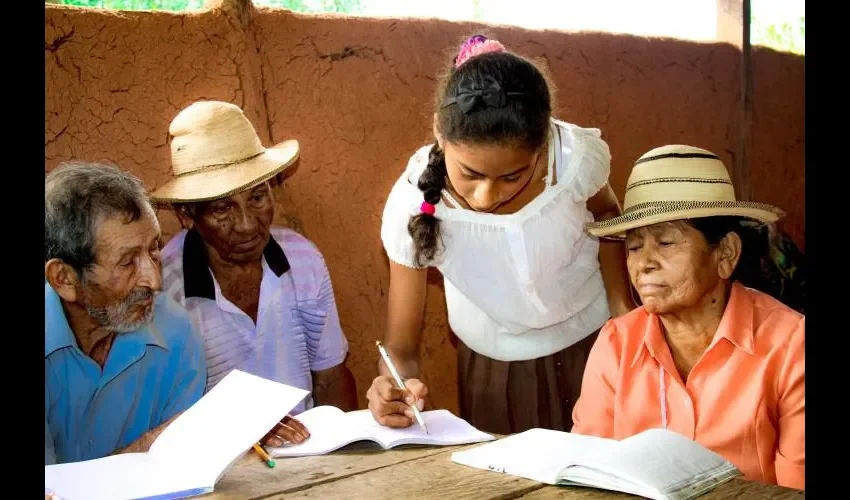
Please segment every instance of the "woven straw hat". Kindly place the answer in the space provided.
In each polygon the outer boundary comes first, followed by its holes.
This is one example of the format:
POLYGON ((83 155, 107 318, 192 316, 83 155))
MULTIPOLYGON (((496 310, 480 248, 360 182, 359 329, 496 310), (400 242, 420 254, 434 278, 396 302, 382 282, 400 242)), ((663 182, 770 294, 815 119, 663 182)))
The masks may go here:
POLYGON ((221 101, 198 101, 183 109, 171 122, 169 129, 173 178, 153 193, 152 198, 158 202, 197 202, 223 198, 251 188, 275 176, 293 164, 299 155, 299 143, 294 140, 288 140, 269 148, 263 146, 253 126, 238 106, 221 101))
POLYGON ((588 224, 586 229, 592 236, 622 239, 628 230, 664 222, 694 218, 717 216, 738 216, 771 224, 786 214, 781 209, 762 203, 737 201, 728 171, 716 155, 703 149, 682 145, 668 145, 649 151, 636 161, 629 178, 624 199, 624 215, 615 218, 588 224))

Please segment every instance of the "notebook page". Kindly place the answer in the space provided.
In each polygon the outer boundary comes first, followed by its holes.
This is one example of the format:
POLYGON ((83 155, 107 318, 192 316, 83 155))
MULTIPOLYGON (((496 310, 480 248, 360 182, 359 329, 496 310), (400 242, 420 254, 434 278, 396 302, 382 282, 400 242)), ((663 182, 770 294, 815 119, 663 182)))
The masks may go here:
POLYGON ((619 476, 595 469, 576 467, 567 467, 569 479, 564 479, 559 473, 559 478, 558 485, 591 487, 619 492, 628 493, 641 497, 654 499, 659 496, 651 489, 625 480, 619 476))
POLYGON ((423 419, 428 430, 427 435, 415 421, 412 426, 401 429, 390 428, 380 425, 374 418, 368 410, 363 410, 351 412, 347 415, 351 426, 363 430, 359 433, 371 436, 388 448, 406 444, 417 444, 446 446, 473 443, 494 440, 493 436, 480 431, 464 420, 454 415, 447 410, 422 411, 423 419))
MULTIPOLYGON (((686 437, 675 432, 663 429, 651 429, 620 441, 616 451, 601 460, 586 460, 588 465, 649 487, 661 493, 663 498, 673 499, 693 497, 696 491, 703 492, 737 475, 737 471, 732 464, 719 455, 686 437)), ((562 476, 569 480, 569 469, 562 476)))
POLYGON ((333 406, 318 406, 297 415, 298 420, 303 423, 310 433, 310 437, 305 441, 299 444, 286 444, 281 447, 267 449, 271 457, 276 457, 323 455, 360 439, 364 439, 369 436, 351 424, 347 421, 345 412, 333 406))
POLYGON ((467 466, 509 474, 549 484, 556 484, 558 474, 564 467, 577 461, 590 454, 604 454, 616 448, 618 443, 614 440, 544 429, 532 429, 473 449, 452 453, 452 461, 467 466))
POLYGON ((202 398, 167 427, 151 446, 149 454, 161 461, 176 464, 186 473, 214 482, 229 466, 265 434, 307 395, 307 391, 282 384, 234 369, 202 398))
POLYGON ((175 468, 165 467, 147 454, 141 453, 131 453, 115 455, 93 460, 45 466, 45 487, 52 489, 62 500, 129 500, 176 492, 188 491, 200 488, 195 494, 203 493, 204 487, 213 486, 195 482, 184 473, 175 468))

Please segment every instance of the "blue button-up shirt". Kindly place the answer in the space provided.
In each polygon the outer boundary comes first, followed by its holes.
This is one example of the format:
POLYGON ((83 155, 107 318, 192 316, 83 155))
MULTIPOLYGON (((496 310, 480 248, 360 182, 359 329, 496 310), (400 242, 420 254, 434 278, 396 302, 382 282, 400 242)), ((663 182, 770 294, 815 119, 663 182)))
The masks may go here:
POLYGON ((134 442, 140 437, 198 401, 204 392, 207 372, 203 341, 183 308, 162 293, 155 300, 154 316, 151 323, 134 332, 117 334, 103 368, 81 351, 65 316, 60 298, 49 285, 45 282, 45 464, 81 461, 103 457, 134 442))

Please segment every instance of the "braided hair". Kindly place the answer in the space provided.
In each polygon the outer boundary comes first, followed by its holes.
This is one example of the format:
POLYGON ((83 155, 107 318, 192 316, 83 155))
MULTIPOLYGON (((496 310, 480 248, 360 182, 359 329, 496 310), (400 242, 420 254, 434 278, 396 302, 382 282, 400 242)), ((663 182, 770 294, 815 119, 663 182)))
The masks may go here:
MULTIPOLYGON (((551 114, 551 93, 544 74, 532 63, 523 57, 509 52, 498 42, 476 34, 466 41, 452 61, 452 66, 437 93, 437 126, 443 139, 453 143, 514 145, 532 150, 541 147, 546 141, 551 114)), ((440 233, 439 221, 431 209, 412 216, 408 223, 408 231, 415 244, 415 260, 420 267, 434 258, 437 252, 440 233)), ((422 191, 425 204, 432 206, 437 205, 446 186, 447 171, 444 152, 436 142, 430 150, 427 166, 419 177, 418 188, 422 191)))

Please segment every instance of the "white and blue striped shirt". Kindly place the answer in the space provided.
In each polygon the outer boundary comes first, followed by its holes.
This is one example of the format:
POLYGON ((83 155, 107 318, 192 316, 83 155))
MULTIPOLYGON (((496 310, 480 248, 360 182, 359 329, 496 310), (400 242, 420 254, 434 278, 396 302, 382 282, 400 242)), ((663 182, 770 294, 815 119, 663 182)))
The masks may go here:
MULTIPOLYGON (((312 242, 290 229, 273 226, 270 241, 264 251, 257 324, 224 296, 209 267, 202 241, 197 233, 184 230, 174 236, 162 250, 163 292, 186 307, 196 326, 204 338, 208 369, 207 391, 211 389, 231 370, 238 369, 312 392, 312 372, 324 370, 337 366, 345 360, 348 350, 348 343, 341 328, 330 277, 322 255, 312 242)), ((313 407, 312 397, 308 396, 291 413, 296 414, 313 407)))

